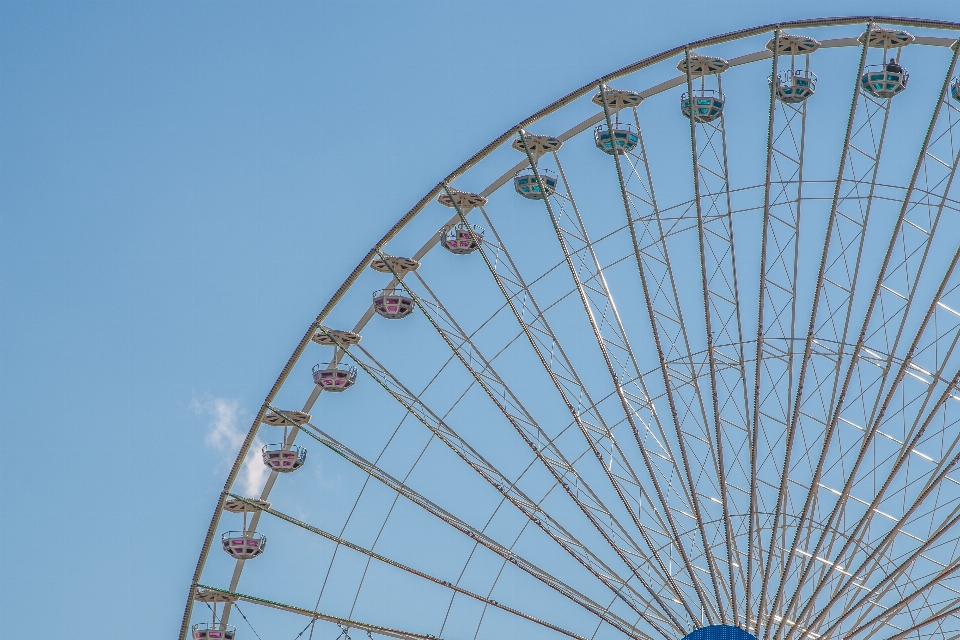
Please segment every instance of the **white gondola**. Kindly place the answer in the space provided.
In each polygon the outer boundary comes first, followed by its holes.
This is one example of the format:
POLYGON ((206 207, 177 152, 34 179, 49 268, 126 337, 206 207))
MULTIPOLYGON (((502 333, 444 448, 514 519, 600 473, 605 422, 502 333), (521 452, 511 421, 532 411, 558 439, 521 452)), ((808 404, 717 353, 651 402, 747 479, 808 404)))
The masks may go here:
POLYGON ((790 68, 781 67, 777 74, 775 83, 773 77, 768 78, 768 83, 774 87, 776 99, 785 104, 800 104, 816 92, 817 76, 809 70, 809 56, 820 48, 821 43, 812 37, 788 33, 778 30, 776 38, 771 38, 765 48, 774 53, 775 47, 777 56, 790 56, 790 68), (805 56, 805 68, 798 69, 797 56, 805 56))
POLYGON ((247 560, 260 556, 266 548, 267 538, 263 535, 257 532, 243 531, 229 531, 222 534, 222 547, 224 551, 236 559, 247 560))
POLYGON ((543 168, 538 168, 539 179, 532 169, 528 168, 515 173, 514 184, 516 192, 520 195, 526 198, 536 200, 541 200, 555 193, 558 182, 558 177, 553 171, 543 168))
POLYGON ((236 633, 236 629, 233 625, 217 623, 199 623, 192 626, 192 634, 193 640, 234 640, 236 633))
POLYGON ((861 35, 857 40, 861 43, 865 43, 871 48, 883 50, 882 64, 865 66, 861 78, 861 89, 875 98, 884 99, 890 99, 903 92, 907 87, 909 79, 909 73, 900 63, 900 50, 914 42, 915 37, 906 31, 899 29, 887 29, 874 26, 868 32, 861 35), (897 49, 897 56, 891 57, 892 51, 897 49))
POLYGON ((595 143, 598 149, 610 155, 618 154, 621 155, 634 150, 639 142, 639 136, 635 129, 632 125, 623 123, 615 123, 612 129, 605 124, 602 124, 595 128, 594 135, 595 143))
POLYGON ((864 91, 877 98, 884 99, 892 98, 906 89, 909 78, 909 73, 897 63, 888 63, 879 65, 872 65, 865 67, 861 80, 861 86, 864 91))
POLYGON ((698 123, 707 123, 719 118, 724 108, 725 98, 720 91, 709 89, 694 89, 693 94, 693 104, 691 108, 691 99, 687 93, 683 93, 681 97, 681 111, 685 117, 690 118, 693 109, 693 120, 698 123))
POLYGON ((236 559, 243 560, 255 558, 262 554, 265 549, 267 540, 265 536, 255 531, 248 530, 248 513, 257 513, 270 507, 270 503, 260 499, 237 499, 233 498, 224 502, 223 509, 230 513, 243 513, 243 529, 239 531, 229 531, 222 534, 221 541, 223 550, 236 559))
POLYGON ((261 451, 263 464, 272 470, 282 473, 287 473, 295 471, 304 465, 306 459, 307 453, 306 449, 297 445, 280 443, 265 445, 261 451))
POLYGON ((400 319, 405 318, 411 314, 414 309, 414 302, 412 296, 401 285, 396 287, 377 291, 373 293, 373 303, 376 313, 385 318, 390 319, 400 319))
POLYGON ((950 87, 951 95, 954 100, 960 102, 960 76, 953 78, 950 87))
POLYGON ((678 62, 677 67, 678 71, 687 75, 691 81, 691 90, 682 94, 680 102, 681 112, 685 117, 690 118, 697 123, 707 123, 715 120, 721 116, 725 105, 725 97, 720 89, 719 76, 729 68, 729 62, 718 57, 695 53, 691 51, 678 62), (714 90, 706 87, 706 76, 717 76, 718 89, 714 90), (699 78, 699 88, 692 85, 693 78, 699 78))
POLYGON ((356 380, 357 375, 357 371, 356 367, 350 366, 342 366, 336 363, 331 366, 330 363, 315 364, 312 370, 313 379, 316 385, 329 392, 341 392, 353 386, 356 380))
POLYGON ((197 589, 194 593, 193 600, 204 603, 211 609, 211 623, 200 623, 193 625, 191 637, 195 640, 233 640, 237 634, 234 626, 217 621, 217 607, 222 604, 235 603, 239 597, 231 593, 212 590, 197 589))
POLYGON ((604 109, 605 122, 594 128, 594 141, 597 148, 609 155, 620 155, 631 152, 639 145, 639 133, 631 124, 619 122, 620 110, 637 107, 643 99, 638 92, 614 89, 604 86, 601 92, 596 92, 591 101, 604 109))
POLYGON ((817 82, 817 76, 812 72, 804 70, 787 70, 778 73, 775 90, 777 99, 786 104, 796 104, 804 101, 815 93, 817 82))
POLYGON ((484 229, 476 225, 472 225, 461 223, 439 230, 440 244, 448 251, 457 255, 465 255, 473 252, 479 248, 483 241, 484 233, 484 229))
POLYGON ((555 152, 562 146, 562 142, 557 138, 552 136, 531 134, 521 130, 519 135, 513 142, 511 147, 527 156, 531 164, 516 173, 513 180, 515 191, 520 195, 528 199, 541 200, 555 193, 558 180, 556 173, 545 168, 541 168, 538 161, 543 156, 555 152))

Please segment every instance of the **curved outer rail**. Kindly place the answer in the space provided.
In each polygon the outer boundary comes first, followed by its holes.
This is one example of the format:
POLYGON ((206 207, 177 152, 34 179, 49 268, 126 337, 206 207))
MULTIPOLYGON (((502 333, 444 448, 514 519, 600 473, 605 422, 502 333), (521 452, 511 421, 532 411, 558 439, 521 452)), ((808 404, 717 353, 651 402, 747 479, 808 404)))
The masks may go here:
MULTIPOLYGON (((256 415, 233 464, 217 501, 198 559, 196 568, 189 588, 180 631, 180 640, 186 640, 194 602, 193 597, 214 539, 223 506, 257 433, 264 415, 319 326, 340 301, 374 257, 392 239, 431 201, 439 195, 446 185, 462 175, 521 130, 595 90, 597 86, 684 54, 686 50, 730 42, 780 29, 857 25, 872 22, 898 26, 950 30, 960 30, 960 22, 905 17, 851 16, 788 21, 761 25, 687 43, 647 57, 589 82, 555 101, 507 130, 468 159, 433 188, 396 222, 363 258, 324 306, 307 330, 281 371, 256 415)), ((556 137, 564 141, 578 134, 605 118, 603 111, 556 137)), ((480 193, 488 195, 508 182, 516 171, 526 165, 526 160, 518 163, 480 193)), ((646 98, 682 84, 687 78, 683 75, 640 92, 646 98)), ((956 46, 956 38, 917 37, 913 44, 949 47, 956 46)), ((772 56, 765 50, 732 59, 731 66, 755 62, 772 56)), ((822 47, 861 46, 856 37, 822 41, 822 47)), ((437 244, 437 234, 433 234, 414 257, 419 259, 437 244)), ((356 327, 362 328, 373 315, 372 306, 363 316, 356 327)), ((316 390, 307 401, 308 406, 314 403, 318 395, 316 390)), ((242 567, 239 562, 233 576, 236 582, 242 567)), ((454 215, 448 223, 459 221, 459 215, 454 215)), ((264 493, 269 494, 270 482, 264 493)), ((294 428, 290 440, 297 433, 294 428)))

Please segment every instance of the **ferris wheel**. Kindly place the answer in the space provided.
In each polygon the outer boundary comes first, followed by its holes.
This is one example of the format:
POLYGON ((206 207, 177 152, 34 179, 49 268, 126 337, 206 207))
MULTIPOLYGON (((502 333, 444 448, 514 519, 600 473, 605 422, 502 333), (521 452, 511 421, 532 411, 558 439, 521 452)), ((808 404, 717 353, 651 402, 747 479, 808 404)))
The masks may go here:
POLYGON ((257 414, 220 495, 189 590, 180 639, 291 638, 631 638, 637 640, 774 640, 956 638, 960 635, 960 331, 960 202, 953 182, 960 159, 959 23, 859 17, 769 24, 659 52, 574 91, 491 142, 428 193, 377 242, 310 325, 257 414), (258 494, 245 496, 235 485, 243 466, 263 464, 270 472, 258 494))

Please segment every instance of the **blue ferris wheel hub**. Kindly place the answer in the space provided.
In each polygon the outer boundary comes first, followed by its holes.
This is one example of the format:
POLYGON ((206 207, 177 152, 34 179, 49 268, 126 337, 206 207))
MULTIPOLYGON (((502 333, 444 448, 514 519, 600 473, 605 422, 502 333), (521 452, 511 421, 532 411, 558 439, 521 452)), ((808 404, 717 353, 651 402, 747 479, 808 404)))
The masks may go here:
POLYGON ((692 632, 685 636, 683 640, 758 640, 755 636, 740 628, 729 625, 710 625, 712 626, 703 627, 692 632))

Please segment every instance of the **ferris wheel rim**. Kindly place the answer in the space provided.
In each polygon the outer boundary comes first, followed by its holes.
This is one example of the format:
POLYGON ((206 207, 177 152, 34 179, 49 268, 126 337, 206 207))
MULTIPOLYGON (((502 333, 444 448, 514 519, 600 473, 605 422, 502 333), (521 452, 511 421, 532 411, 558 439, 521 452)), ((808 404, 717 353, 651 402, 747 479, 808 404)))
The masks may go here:
MULTIPOLYGON (((186 640, 194 597, 217 527, 224 502, 231 496, 231 488, 262 421, 278 391, 322 322, 337 305, 372 260, 381 254, 383 247, 392 239, 453 181, 511 138, 546 116, 614 80, 688 51, 693 48, 725 43, 781 29, 811 27, 828 27, 880 23, 887 25, 948 30, 960 30, 960 22, 904 17, 864 16, 808 19, 767 24, 726 33, 692 42, 663 51, 616 70, 571 92, 536 112, 489 143, 458 167, 432 189, 395 223, 367 254, 329 299, 285 364, 262 405, 240 449, 219 497, 198 562, 188 597, 181 630, 181 639, 186 640)), ((559 136, 561 140, 577 135, 594 124, 595 117, 573 127, 559 136)), ((957 48, 960 40, 943 38, 943 42, 919 42, 957 48)), ((500 188, 506 180, 502 176, 481 193, 488 193, 500 188)), ((435 236, 421 250, 421 255, 432 249, 436 242, 435 236)), ((307 404, 312 404, 321 390, 315 390, 307 404)), ((365 323, 373 313, 369 310, 360 322, 365 323)), ((508 170, 503 176, 513 175, 515 167, 508 170)), ((840 46, 859 46, 858 42, 851 42, 840 46)), ((459 220, 460 216, 453 216, 451 223, 459 220)), ((293 427, 294 435, 299 427, 293 427)), ((663 87, 657 93, 670 87, 663 87)), ((526 165, 525 161, 517 165, 526 165)))

